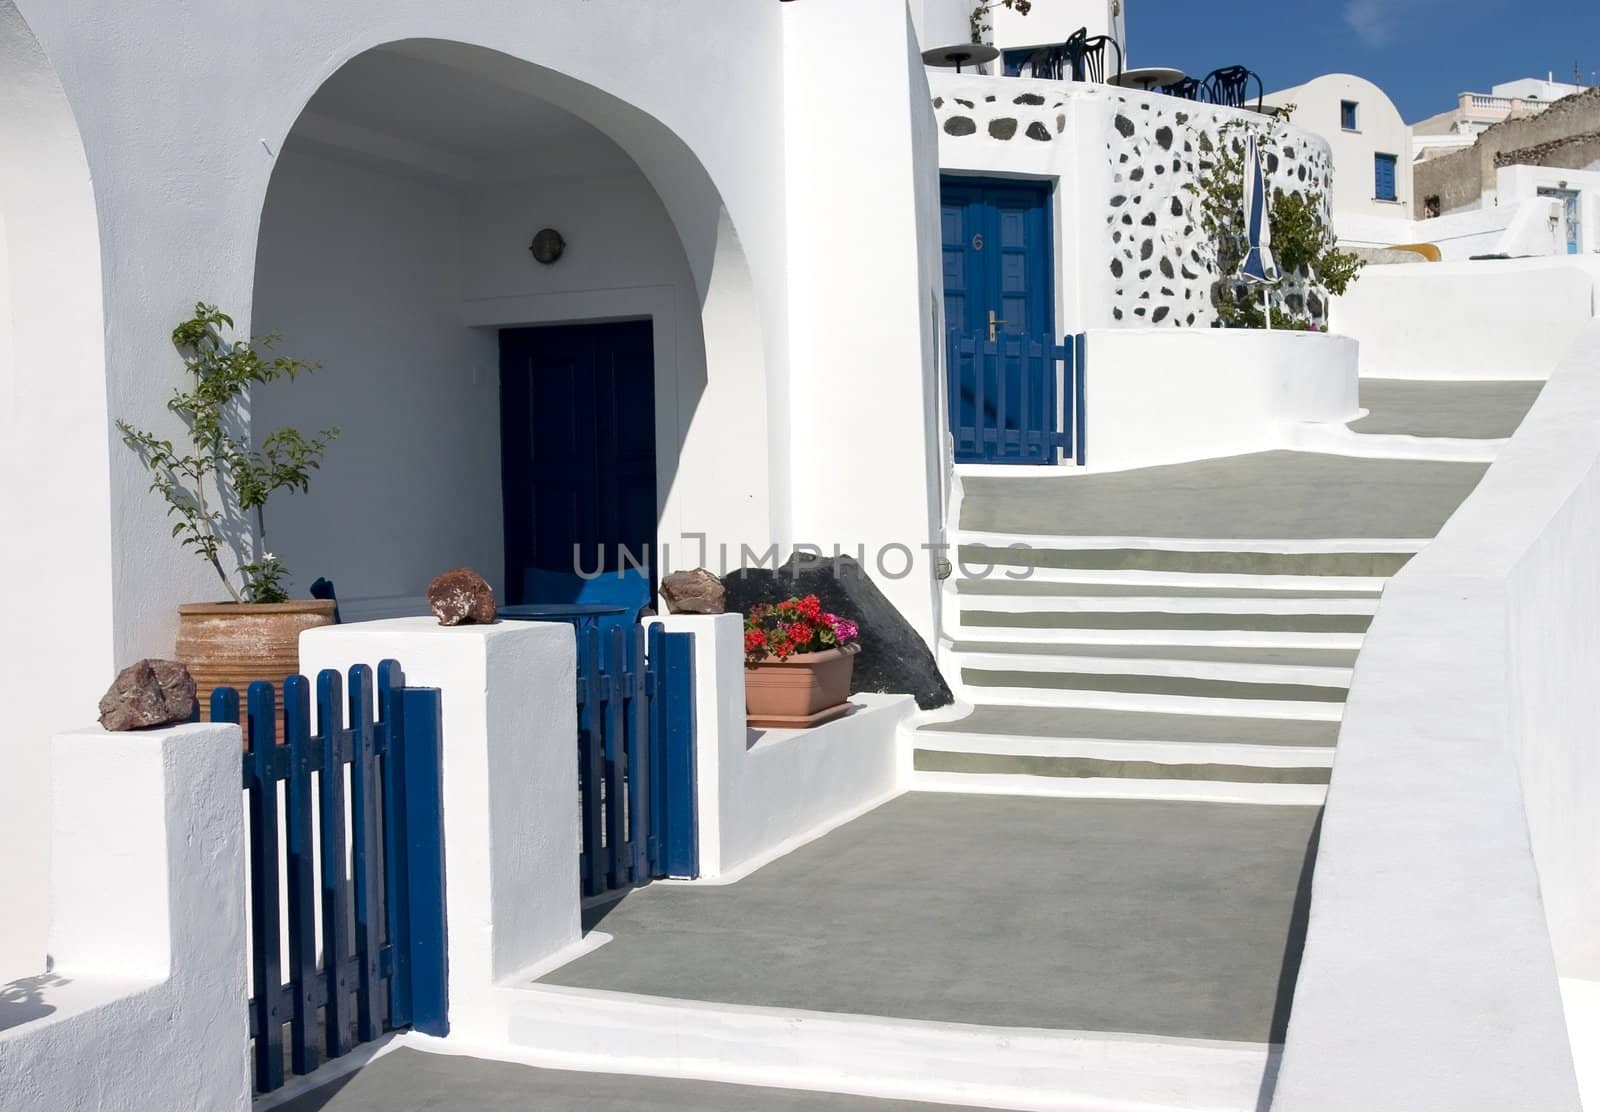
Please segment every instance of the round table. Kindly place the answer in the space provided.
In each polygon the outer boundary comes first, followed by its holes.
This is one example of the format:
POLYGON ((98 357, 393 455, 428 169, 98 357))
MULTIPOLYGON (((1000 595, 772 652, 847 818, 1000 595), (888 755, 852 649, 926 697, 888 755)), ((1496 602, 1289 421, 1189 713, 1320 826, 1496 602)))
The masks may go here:
POLYGON ((1166 67, 1144 67, 1126 70, 1108 80, 1108 84, 1148 91, 1174 84, 1184 79, 1186 75, 1182 70, 1166 67))
POLYGON ((983 64, 994 60, 1000 56, 999 50, 991 45, 980 43, 971 43, 930 49, 922 53, 922 59, 926 65, 944 68, 956 68, 958 75, 965 64, 983 64))

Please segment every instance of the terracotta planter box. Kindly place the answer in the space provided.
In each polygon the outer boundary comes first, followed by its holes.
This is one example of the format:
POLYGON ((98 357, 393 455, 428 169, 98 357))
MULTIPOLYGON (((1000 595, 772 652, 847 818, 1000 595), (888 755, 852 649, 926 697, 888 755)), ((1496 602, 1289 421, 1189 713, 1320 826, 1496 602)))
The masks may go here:
POLYGON ((807 728, 842 717, 850 708, 848 701, 854 658, 861 646, 857 643, 821 652, 796 654, 783 661, 772 659, 746 664, 745 679, 748 724, 756 727, 807 728))
POLYGON ((250 683, 261 679, 275 684, 279 717, 282 713, 282 685, 285 678, 299 671, 298 638, 302 630, 333 624, 336 603, 331 600, 299 600, 269 604, 216 603, 180 605, 175 656, 187 666, 196 683, 202 719, 210 720, 210 695, 217 686, 237 688, 242 710, 250 683))

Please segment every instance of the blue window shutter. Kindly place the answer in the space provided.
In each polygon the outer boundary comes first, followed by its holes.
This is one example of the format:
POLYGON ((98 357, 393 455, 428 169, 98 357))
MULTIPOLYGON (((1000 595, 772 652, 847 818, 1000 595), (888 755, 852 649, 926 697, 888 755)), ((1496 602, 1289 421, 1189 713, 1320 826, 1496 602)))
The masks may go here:
POLYGON ((1352 101, 1341 101, 1341 127, 1346 130, 1357 130, 1357 103, 1352 101))
POLYGON ((1387 154, 1376 154, 1375 159, 1375 198, 1382 200, 1396 201, 1396 156, 1387 154))

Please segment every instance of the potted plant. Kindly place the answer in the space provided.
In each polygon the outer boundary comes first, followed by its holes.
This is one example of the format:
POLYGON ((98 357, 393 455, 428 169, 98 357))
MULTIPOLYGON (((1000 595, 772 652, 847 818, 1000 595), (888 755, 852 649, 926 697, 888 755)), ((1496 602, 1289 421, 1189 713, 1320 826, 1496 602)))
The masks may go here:
POLYGON ((339 434, 335 427, 308 438, 293 428, 280 428, 251 444, 241 419, 240 404, 254 385, 289 380, 315 369, 315 364, 269 354, 277 336, 253 340, 229 339, 234 320, 215 306, 202 303, 171 333, 189 376, 186 389, 177 389, 166 407, 186 424, 188 440, 180 446, 120 419, 116 425, 151 475, 150 490, 165 500, 174 538, 212 565, 229 596, 225 601, 180 605, 176 655, 195 677, 202 713, 209 714, 209 695, 217 685, 243 689, 251 682, 265 679, 277 685, 298 670, 298 638, 302 629, 333 623, 335 602, 328 600, 290 600, 283 584, 289 570, 267 549, 265 507, 270 496, 280 489, 307 491, 310 471, 319 467, 328 443, 339 434), (225 556, 237 565, 232 575, 224 565, 225 556))
POLYGON ((745 618, 746 687, 747 721, 753 726, 805 728, 836 719, 847 713, 854 656, 860 651, 857 623, 824 611, 816 594, 753 606, 745 618))

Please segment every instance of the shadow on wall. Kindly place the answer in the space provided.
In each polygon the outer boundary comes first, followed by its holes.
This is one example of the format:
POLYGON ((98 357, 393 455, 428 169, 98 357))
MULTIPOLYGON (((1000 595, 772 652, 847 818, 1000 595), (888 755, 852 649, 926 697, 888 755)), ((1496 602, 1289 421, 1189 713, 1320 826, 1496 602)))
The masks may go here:
POLYGON ((281 331, 287 353, 321 362, 323 370, 292 390, 261 390, 252 417, 261 427, 340 425, 344 432, 308 495, 275 508, 274 547, 307 581, 320 575, 336 581, 353 619, 412 612, 424 584, 442 568, 468 564, 504 589, 498 328, 541 324, 650 318, 655 327, 656 459, 654 496, 662 540, 675 540, 668 522, 741 541, 768 535, 768 408, 761 320, 744 251, 714 181, 683 142, 649 115, 567 75, 479 47, 432 40, 410 40, 373 49, 347 62, 313 95, 284 143, 264 205, 258 248, 252 332, 281 331), (531 259, 528 242, 539 227, 556 227, 568 240, 568 251, 552 266, 531 259), (729 455, 742 461, 737 474, 726 473, 729 455))
POLYGON ((47 972, 33 976, 21 978, 0 986, 0 1032, 51 1015, 58 1009, 48 1002, 48 989, 71 984, 70 980, 52 972, 47 972))

